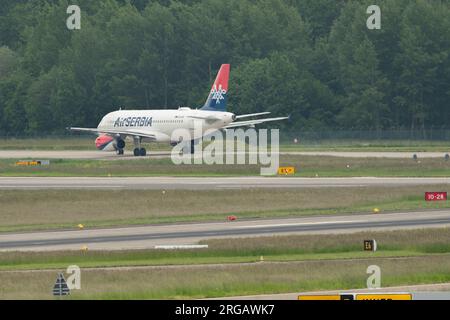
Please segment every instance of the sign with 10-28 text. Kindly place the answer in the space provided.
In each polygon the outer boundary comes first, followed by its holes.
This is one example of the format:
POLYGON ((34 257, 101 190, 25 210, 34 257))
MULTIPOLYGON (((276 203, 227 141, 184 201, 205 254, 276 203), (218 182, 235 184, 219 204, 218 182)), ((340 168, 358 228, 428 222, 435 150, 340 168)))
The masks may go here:
POLYGON ((443 201, 447 200, 447 192, 425 192, 425 201, 443 201))

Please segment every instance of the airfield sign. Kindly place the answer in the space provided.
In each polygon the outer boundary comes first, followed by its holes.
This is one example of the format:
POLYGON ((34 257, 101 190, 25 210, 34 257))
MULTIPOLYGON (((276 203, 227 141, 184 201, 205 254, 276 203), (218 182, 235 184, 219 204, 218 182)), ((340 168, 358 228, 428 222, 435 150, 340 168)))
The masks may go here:
POLYGON ((56 280, 55 284, 53 288, 53 295, 56 296, 70 295, 70 290, 66 282, 62 273, 59 273, 59 274, 56 280))
POLYGON ((446 201, 447 199, 447 192, 425 192, 425 201, 446 201))

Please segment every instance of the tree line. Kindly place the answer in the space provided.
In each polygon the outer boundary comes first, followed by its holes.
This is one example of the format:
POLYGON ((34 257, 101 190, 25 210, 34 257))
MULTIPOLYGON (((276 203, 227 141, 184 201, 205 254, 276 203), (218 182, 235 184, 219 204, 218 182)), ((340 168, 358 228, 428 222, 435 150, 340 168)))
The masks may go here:
POLYGON ((103 115, 118 108, 139 109, 173 108, 181 105, 196 108, 203 105, 216 72, 222 63, 230 63, 229 110, 238 114, 270 111, 275 115, 291 115, 291 121, 276 124, 280 129, 292 132, 307 130, 395 130, 450 129, 450 2, 442 0, 378 0, 374 1, 330 0, 101 0, 8 0, 0 6, 0 135, 61 134, 68 125, 95 127, 103 115), (81 30, 69 30, 66 26, 67 6, 77 4, 81 10, 81 30), (365 24, 369 16, 365 10, 375 2, 381 9, 381 30, 369 30, 365 24))

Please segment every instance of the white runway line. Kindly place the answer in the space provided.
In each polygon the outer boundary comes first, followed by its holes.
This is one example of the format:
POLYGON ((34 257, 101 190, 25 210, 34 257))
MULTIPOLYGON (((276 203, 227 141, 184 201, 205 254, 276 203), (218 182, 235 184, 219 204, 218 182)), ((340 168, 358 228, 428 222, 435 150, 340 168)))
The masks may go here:
POLYGON ((256 225, 248 226, 236 226, 235 228, 239 229, 254 228, 274 227, 291 226, 295 226, 306 225, 304 226, 310 225, 331 224, 341 224, 357 222, 369 222, 369 220, 349 220, 347 221, 328 221, 318 222, 300 223, 296 223, 276 224, 256 225))

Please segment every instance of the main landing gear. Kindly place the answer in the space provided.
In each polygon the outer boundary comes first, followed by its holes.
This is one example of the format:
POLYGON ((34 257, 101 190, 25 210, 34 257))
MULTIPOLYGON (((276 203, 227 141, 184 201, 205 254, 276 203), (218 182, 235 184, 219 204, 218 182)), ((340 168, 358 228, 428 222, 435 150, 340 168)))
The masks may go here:
POLYGON ((144 148, 136 148, 133 150, 134 156, 145 156, 146 154, 146 149, 144 148))
POLYGON ((134 139, 134 143, 135 147, 133 151, 134 156, 145 156, 146 154, 146 149, 142 147, 141 146, 141 138, 139 137, 135 137, 134 139))
POLYGON ((195 153, 195 149, 194 149, 197 143, 196 144, 195 140, 191 140, 190 143, 190 147, 189 145, 185 145, 182 149, 180 154, 190 154, 194 155, 195 153))
POLYGON ((120 137, 119 136, 116 140, 116 151, 118 155, 123 155, 124 153, 125 141, 120 137))
POLYGON ((191 143, 190 152, 192 155, 195 153, 195 148, 194 150, 195 146, 195 142, 196 141, 192 140, 189 142, 191 143))

